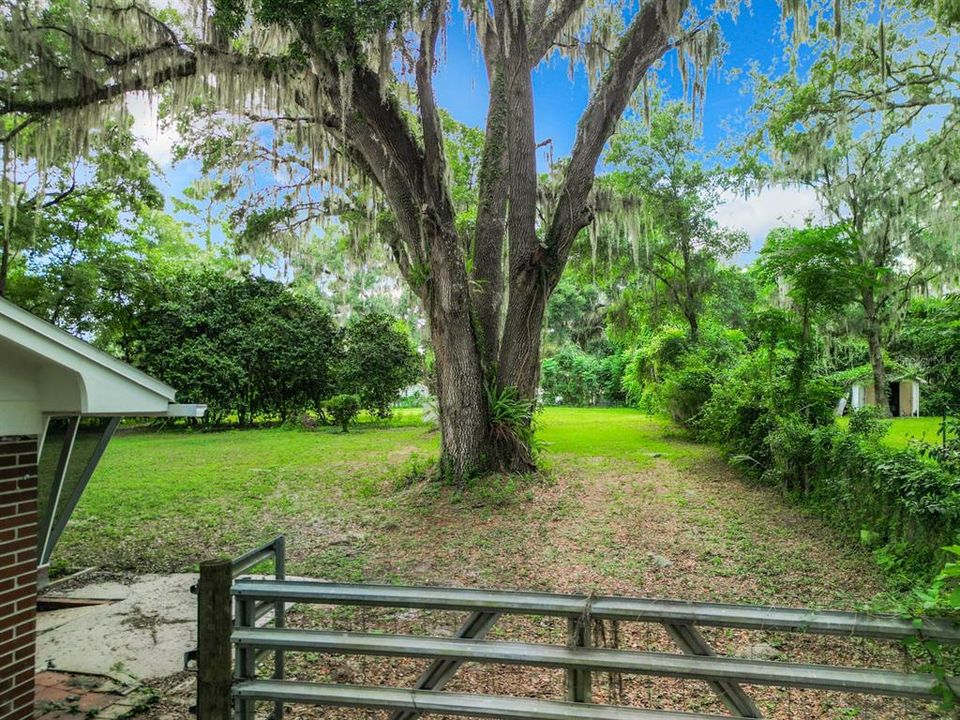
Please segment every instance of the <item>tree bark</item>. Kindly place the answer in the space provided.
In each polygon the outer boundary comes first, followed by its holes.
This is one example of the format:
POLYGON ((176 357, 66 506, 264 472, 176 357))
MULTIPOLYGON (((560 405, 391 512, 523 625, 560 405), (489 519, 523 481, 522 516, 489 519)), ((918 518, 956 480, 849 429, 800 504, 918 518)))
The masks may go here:
MULTIPOLYGON (((432 239, 431 276, 427 284, 426 301, 432 345, 434 349, 436 384, 441 435, 441 471, 444 476, 458 481, 489 470, 491 453, 485 381, 481 359, 481 348, 471 320, 469 282, 463 263, 451 262, 449 254, 441 250, 443 242, 432 239)), ((445 243, 457 242, 455 237, 447 237, 445 243)))
POLYGON ((491 85, 484 144, 478 181, 478 198, 477 219, 473 250, 474 283, 471 287, 474 293, 477 320, 482 337, 484 366, 492 371, 498 364, 501 342, 501 328, 503 312, 504 280, 504 241, 505 237, 509 167, 507 147, 506 110, 506 80, 497 60, 488 61, 491 85))

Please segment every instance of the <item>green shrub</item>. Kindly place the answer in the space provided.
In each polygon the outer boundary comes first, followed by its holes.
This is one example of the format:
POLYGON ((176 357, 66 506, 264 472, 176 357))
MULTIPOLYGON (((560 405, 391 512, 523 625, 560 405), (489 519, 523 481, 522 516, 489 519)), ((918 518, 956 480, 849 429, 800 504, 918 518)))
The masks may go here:
POLYGON ((565 344, 550 357, 543 360, 541 376, 541 387, 544 404, 556 405, 585 406, 595 405, 603 396, 602 374, 603 370, 601 358, 588 354, 574 344, 565 344))
POLYGON ((357 395, 349 394, 340 394, 331 398, 324 403, 325 409, 329 412, 333 419, 334 423, 339 424, 344 433, 348 432, 349 424, 354 421, 361 409, 361 400, 357 395))
POLYGON ((662 384, 661 392, 663 405, 673 420, 681 425, 690 426, 693 420, 700 412, 703 406, 710 398, 712 386, 716 379, 717 369, 709 366, 698 356, 692 356, 687 364, 669 373, 662 384))
POLYGON ((796 413, 779 420, 774 429, 767 436, 766 441, 769 448, 770 466, 764 474, 765 478, 782 486, 788 490, 798 490, 809 494, 811 487, 812 477, 816 472, 813 455, 815 433, 813 427, 796 413))
POLYGON ((771 468, 773 462, 768 437, 776 428, 776 401, 786 393, 786 384, 775 369, 782 359, 775 355, 772 359, 766 353, 756 352, 744 356, 734 365, 721 375, 711 388, 711 394, 694 423, 699 438, 720 446, 736 459, 762 473, 771 468))
POLYGON ((712 386, 728 366, 745 352, 746 339, 742 332, 708 324, 704 326, 698 341, 694 342, 684 330, 671 327, 664 328, 653 334, 627 354, 624 366, 623 385, 627 398, 646 412, 666 411, 678 423, 690 428, 711 394, 712 386))
POLYGON ((954 542, 960 529, 960 478, 948 472, 937 462, 911 449, 893 449, 880 444, 876 439, 830 427, 821 429, 814 435, 813 458, 816 474, 809 499, 820 513, 838 527, 869 541, 884 558, 888 570, 894 570, 906 585, 915 577, 928 577, 942 557, 941 548, 954 542))
POLYGON ((674 327, 665 327, 644 337, 639 344, 627 353, 623 374, 622 385, 628 401, 637 405, 646 412, 656 413, 662 410, 661 384, 666 374, 678 365, 680 358, 689 350, 689 340, 686 330, 674 327))
POLYGON ((878 441, 886 434, 889 428, 890 422, 882 419, 878 409, 873 406, 864 406, 854 411, 850 416, 848 430, 852 435, 869 440, 878 441))
POLYGON ((407 331, 395 318, 380 312, 370 312, 351 321, 344 330, 344 348, 337 389, 358 396, 362 407, 379 418, 390 418, 392 404, 398 399, 401 390, 417 381, 421 375, 421 365, 419 356, 407 331))
POLYGON ((921 374, 927 382, 921 393, 921 415, 939 415, 945 412, 960 412, 960 294, 955 293, 941 297, 916 298, 911 302, 903 320, 901 331, 897 335, 893 349, 899 356, 911 359, 921 370, 921 374))

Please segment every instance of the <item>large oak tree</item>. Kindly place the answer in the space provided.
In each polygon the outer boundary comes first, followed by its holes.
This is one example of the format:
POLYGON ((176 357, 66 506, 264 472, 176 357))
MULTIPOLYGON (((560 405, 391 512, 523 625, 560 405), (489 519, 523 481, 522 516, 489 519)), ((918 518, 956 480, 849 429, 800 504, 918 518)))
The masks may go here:
MULTIPOLYGON (((532 466, 526 427, 539 380, 541 331, 547 302, 560 277, 576 236, 595 219, 594 178, 601 152, 646 75, 672 49, 691 97, 703 99, 706 69, 722 47, 715 21, 683 0, 461 0, 489 80, 486 126, 478 172, 476 211, 468 223, 457 217, 448 164, 448 147, 433 85, 448 25, 455 21, 448 0, 224 0, 198 3, 193 19, 126 0, 4 2, 0 102, 7 148, 15 148, 21 162, 42 162, 51 149, 42 143, 17 145, 23 127, 53 122, 74 131, 81 150, 85 129, 101 124, 110 102, 132 91, 166 88, 175 107, 203 107, 283 128, 287 150, 306 158, 312 182, 328 199, 327 207, 363 196, 380 204, 369 213, 401 273, 424 306, 435 354, 444 470, 454 477, 491 470, 525 470, 532 466), (579 120, 571 153, 547 180, 538 177, 534 111, 534 72, 558 53, 587 70, 592 94, 579 120)), ((802 26, 808 22, 805 4, 792 0, 784 4, 802 26)))

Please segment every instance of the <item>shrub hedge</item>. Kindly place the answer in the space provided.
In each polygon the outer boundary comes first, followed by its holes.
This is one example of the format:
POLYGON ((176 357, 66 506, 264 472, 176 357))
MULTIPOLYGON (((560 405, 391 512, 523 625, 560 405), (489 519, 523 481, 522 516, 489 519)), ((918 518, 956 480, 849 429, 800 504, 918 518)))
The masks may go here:
POLYGON ((945 451, 919 444, 900 450, 882 444, 886 422, 876 419, 870 411, 860 411, 853 416, 847 431, 835 423, 832 410, 843 389, 822 378, 812 378, 796 389, 789 376, 790 353, 758 351, 746 354, 723 371, 711 387, 709 397, 692 423, 699 438, 724 447, 734 461, 767 483, 781 487, 851 539, 870 548, 895 581, 906 587, 927 581, 943 566, 943 547, 955 544, 960 533, 960 477, 952 466, 936 458, 945 451))

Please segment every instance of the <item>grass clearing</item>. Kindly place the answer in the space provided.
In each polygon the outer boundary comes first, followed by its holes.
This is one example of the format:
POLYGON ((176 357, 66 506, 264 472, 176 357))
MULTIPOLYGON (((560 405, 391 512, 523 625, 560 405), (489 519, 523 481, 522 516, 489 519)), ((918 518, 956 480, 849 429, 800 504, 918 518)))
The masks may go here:
MULTIPOLYGON (((359 426, 355 431, 271 429, 216 432, 136 432, 117 436, 104 457, 55 555, 59 566, 101 565, 118 571, 177 571, 217 554, 235 555, 281 531, 287 535, 289 573, 346 581, 498 587, 857 609, 885 588, 879 572, 866 551, 847 542, 772 490, 746 481, 713 448, 692 443, 665 421, 627 409, 547 408, 539 418, 546 472, 538 478, 510 477, 457 490, 421 480, 423 469, 437 456, 439 437, 409 412, 389 423, 359 426)), ((768 718, 932 717, 930 707, 837 694, 768 689, 756 691, 768 718)), ((897 652, 869 642, 722 631, 709 634, 721 652, 742 653, 751 643, 766 642, 794 661, 862 664, 899 662, 897 652)), ((341 628, 380 627, 392 631, 449 633, 458 619, 420 613, 330 612, 317 608, 293 614, 291 623, 341 628)), ((420 666, 319 657, 291 664, 299 676, 397 684, 408 682, 420 666)), ((558 697, 563 673, 477 667, 458 675, 457 687, 558 697)), ((650 707, 723 712, 696 683, 630 678, 623 700, 650 707)), ((564 626, 519 618, 502 624, 496 637, 563 643, 564 626)), ((623 646, 673 651, 660 629, 627 624, 621 629, 623 646)), ((324 717, 352 717, 330 710, 324 717)))
MULTIPOLYGON (((928 442, 936 444, 940 442, 942 417, 934 416, 926 416, 922 417, 903 417, 890 420, 888 430, 882 442, 889 447, 900 449, 906 448, 912 440, 928 442)), ((837 419, 838 424, 845 429, 849 423, 849 417, 842 417, 837 419)))

